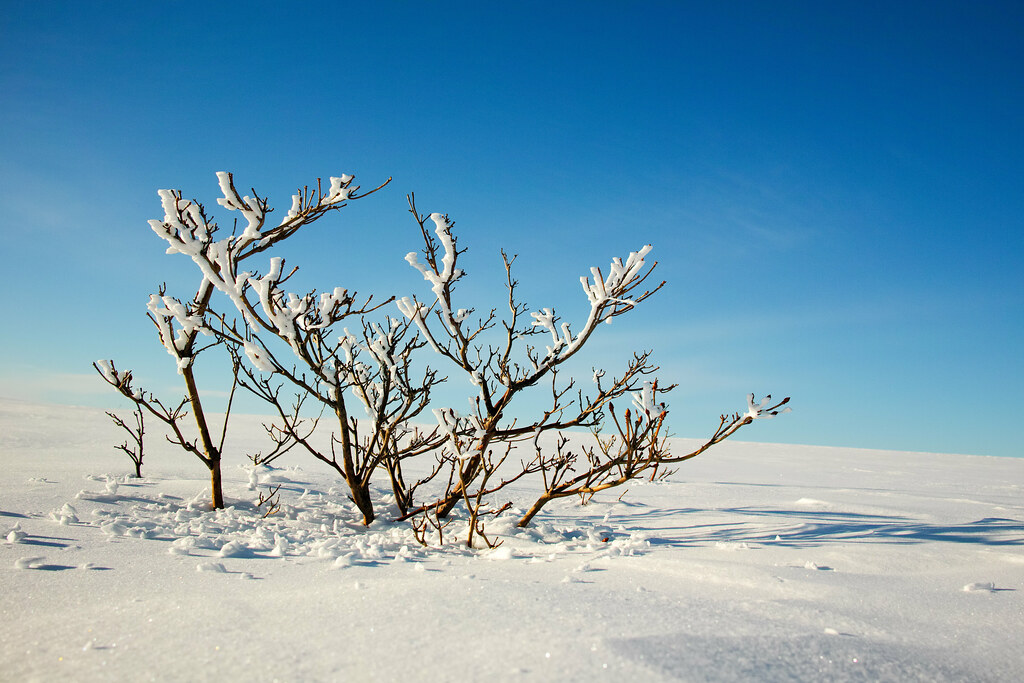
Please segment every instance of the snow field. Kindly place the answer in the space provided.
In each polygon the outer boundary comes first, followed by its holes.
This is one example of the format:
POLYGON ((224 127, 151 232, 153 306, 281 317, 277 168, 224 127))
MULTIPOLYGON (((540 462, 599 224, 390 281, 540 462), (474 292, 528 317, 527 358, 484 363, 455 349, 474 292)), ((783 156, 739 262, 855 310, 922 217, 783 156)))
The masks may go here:
MULTIPOLYGON (((367 530, 330 471, 296 458, 278 469, 244 467, 244 436, 225 457, 226 510, 208 510, 206 473, 200 462, 155 444, 138 481, 125 475, 131 463, 112 449, 117 437, 100 411, 0 402, 0 455, 9 479, 0 493, 0 655, 5 665, 0 680, 386 680, 838 680, 1019 680, 1024 672, 1024 460, 727 443, 682 467, 669 483, 633 485, 621 501, 617 490, 582 508, 572 498, 552 503, 526 531, 512 528, 513 515, 490 523, 487 532, 505 541, 496 550, 470 550, 460 544, 424 550, 406 525, 391 523, 387 511, 367 530), (256 490, 280 484, 282 511, 265 519, 255 504, 256 490)), ((523 506, 525 489, 510 493, 523 506)), ((450 529, 464 539, 457 520, 450 529)))

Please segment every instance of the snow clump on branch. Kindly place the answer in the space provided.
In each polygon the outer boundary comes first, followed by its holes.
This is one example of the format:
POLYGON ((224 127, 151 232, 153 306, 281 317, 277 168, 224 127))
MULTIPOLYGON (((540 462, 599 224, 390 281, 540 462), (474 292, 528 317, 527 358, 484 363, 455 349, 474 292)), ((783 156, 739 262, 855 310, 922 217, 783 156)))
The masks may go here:
POLYGON ((665 403, 655 403, 655 386, 653 382, 645 381, 642 386, 642 391, 633 393, 633 404, 639 412, 649 418, 656 418, 664 413, 667 413, 667 407, 665 403))
POLYGON ((770 394, 766 396, 755 406, 755 395, 752 393, 747 395, 748 410, 742 416, 743 420, 749 418, 750 420, 763 419, 769 419, 780 414, 791 412, 791 408, 787 406, 780 411, 776 410, 766 409, 772 398, 770 394))

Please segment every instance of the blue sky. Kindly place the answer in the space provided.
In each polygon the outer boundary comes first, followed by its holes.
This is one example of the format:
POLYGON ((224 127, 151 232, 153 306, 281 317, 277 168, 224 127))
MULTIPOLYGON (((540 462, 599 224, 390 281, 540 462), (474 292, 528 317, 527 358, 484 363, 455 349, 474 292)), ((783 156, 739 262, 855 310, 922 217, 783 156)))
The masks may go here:
MULTIPOLYGON (((469 253, 467 299, 483 308, 500 302, 499 247, 518 254, 524 300, 577 320, 587 313, 578 277, 649 242, 666 286, 653 300, 603 331, 587 361, 614 372, 632 349, 653 348, 665 379, 681 384, 671 399, 673 432, 701 437, 724 411, 742 410, 746 392, 793 395, 793 414, 742 431, 742 440, 978 454, 1024 455, 1015 417, 1024 373, 1024 304, 1021 159, 1024 151, 1024 6, 1019 3, 611 3, 303 3, 118 3, 6 3, 0 17, 0 232, 3 246, 7 313, 0 324, 0 396, 60 403, 124 407, 88 366, 96 358, 113 357, 157 391, 172 390, 177 378, 144 313, 147 297, 163 280, 185 297, 196 285, 189 263, 166 255, 145 221, 162 216, 155 190, 173 187, 216 208, 216 171, 226 170, 285 210, 294 188, 320 177, 352 172, 365 187, 394 177, 389 188, 312 227, 285 250, 310 284, 402 295, 429 291, 402 257, 419 246, 404 195, 414 190, 420 210, 449 212, 469 253)), ((211 392, 223 389, 213 366, 203 370, 211 392)), ((447 390, 461 397, 469 387, 459 379, 447 390)))

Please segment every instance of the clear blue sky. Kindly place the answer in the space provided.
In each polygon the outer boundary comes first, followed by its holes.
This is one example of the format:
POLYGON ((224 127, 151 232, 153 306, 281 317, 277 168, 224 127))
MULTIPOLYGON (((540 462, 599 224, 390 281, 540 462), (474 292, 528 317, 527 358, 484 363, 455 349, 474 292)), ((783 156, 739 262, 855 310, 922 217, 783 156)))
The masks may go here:
POLYGON ((401 258, 419 245, 404 195, 415 190, 421 210, 449 212, 471 253, 467 268, 481 307, 499 290, 498 248, 516 252, 525 300, 580 320, 587 310, 577 277, 650 241, 667 287, 644 308, 615 322, 593 345, 592 360, 614 373, 626 350, 654 348, 664 378, 681 384, 671 401, 675 434, 700 437, 721 412, 743 409, 746 392, 793 395, 793 414, 746 429, 740 439, 874 448, 1005 455, 1024 455, 1018 416, 1024 372, 1024 181, 1024 4, 1018 2, 544 3, 338 3, 6 2, 0 14, 0 210, 6 312, 0 322, 0 395, 49 402, 125 407, 88 366, 95 358, 114 357, 159 391, 177 379, 144 314, 147 297, 165 279, 184 297, 196 284, 189 262, 166 255, 145 221, 162 216, 155 190, 174 187, 216 209, 216 171, 229 170, 285 211, 295 187, 320 177, 352 172, 366 187, 393 175, 391 187, 311 229, 286 250, 311 284, 401 295, 429 291, 401 258))

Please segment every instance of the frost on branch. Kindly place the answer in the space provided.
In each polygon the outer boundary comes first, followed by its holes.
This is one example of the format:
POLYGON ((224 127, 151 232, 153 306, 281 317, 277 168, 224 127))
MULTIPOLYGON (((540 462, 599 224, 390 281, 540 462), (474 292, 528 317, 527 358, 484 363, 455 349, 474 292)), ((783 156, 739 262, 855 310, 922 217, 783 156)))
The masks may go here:
POLYGON ((218 172, 217 175, 221 190, 224 196, 218 199, 218 204, 226 208, 239 211, 248 222, 242 234, 244 240, 254 241, 262 237, 260 230, 263 224, 267 207, 265 202, 261 203, 260 198, 240 197, 233 183, 232 175, 226 172, 218 172))
POLYGON ((668 412, 665 403, 657 403, 654 398, 656 383, 645 381, 642 386, 642 391, 634 393, 632 402, 638 413, 644 415, 649 419, 668 412))
MULTIPOLYGON (((344 174, 342 176, 330 178, 331 184, 326 201, 331 204, 338 204, 349 199, 356 188, 351 188, 351 183, 354 178, 352 175, 344 174)), ((294 196, 293 198, 293 210, 294 208, 294 196)))
POLYGON ((202 316, 195 305, 187 305, 172 297, 163 294, 159 295, 151 295, 147 305, 149 316, 157 327, 159 339, 169 354, 175 359, 179 375, 194 362, 193 346, 197 332, 211 334, 202 316))
POLYGON ((429 312, 429 308, 425 305, 414 301, 408 297, 403 297, 395 301, 400 312, 414 323, 435 352, 441 354, 441 350, 425 322, 425 315, 429 312))
POLYGON ((431 284, 431 288, 436 298, 439 316, 451 334, 456 334, 455 330, 466 318, 471 311, 462 308, 453 314, 450 304, 450 297, 453 286, 465 274, 462 270, 455 267, 459 252, 456 245, 456 240, 451 231, 453 225, 445 214, 433 213, 428 217, 436 226, 434 233, 437 237, 436 243, 427 236, 422 221, 420 224, 429 245, 433 244, 434 248, 427 253, 427 264, 420 263, 416 252, 409 252, 404 259, 422 274, 425 280, 431 284))
POLYGON ((747 398, 748 410, 742 415, 743 419, 755 420, 758 419, 769 419, 783 413, 787 413, 792 410, 787 406, 780 411, 776 409, 789 401, 788 398, 775 406, 767 407, 772 399, 771 395, 767 395, 755 406, 755 394, 751 393, 747 398))
POLYGON ((269 373, 275 372, 276 368, 270 356, 264 348, 252 341, 244 340, 242 343, 245 355, 252 364, 255 367, 262 372, 269 373))
POLYGON ((651 245, 646 245, 638 252, 631 252, 624 263, 617 256, 612 260, 607 278, 603 276, 599 267, 590 268, 593 282, 585 276, 579 278, 590 305, 590 310, 579 334, 573 335, 568 321, 559 325, 553 310, 548 307, 530 314, 534 319, 533 326, 547 331, 551 335, 552 345, 546 347, 546 354, 539 360, 531 359, 534 371, 541 372, 552 364, 561 362, 574 355, 587 340, 600 323, 611 323, 613 318, 628 311, 659 289, 661 284, 652 291, 646 291, 630 299, 631 293, 645 280, 650 270, 645 271, 646 263, 644 258, 652 249, 651 245))

